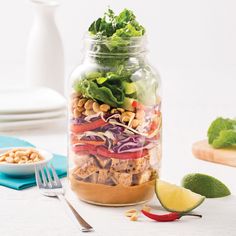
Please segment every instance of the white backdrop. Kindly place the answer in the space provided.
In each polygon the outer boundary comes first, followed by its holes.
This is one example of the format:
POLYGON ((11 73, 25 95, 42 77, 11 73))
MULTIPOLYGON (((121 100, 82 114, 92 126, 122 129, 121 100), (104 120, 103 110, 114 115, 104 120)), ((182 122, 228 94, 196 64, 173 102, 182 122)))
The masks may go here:
MULTIPOLYGON (((149 57, 153 65, 158 68, 163 80, 163 87, 164 101, 163 105, 164 123, 164 152, 163 175, 176 182, 185 172, 196 171, 206 172, 219 177, 229 183, 235 177, 235 169, 201 162, 193 159, 191 152, 191 144, 195 141, 204 137, 209 123, 218 115, 235 117, 236 91, 236 0, 230 0, 145 0, 98 0, 62 0, 61 5, 58 9, 57 19, 65 47, 66 63, 68 67, 66 78, 69 74, 71 69, 81 61, 82 37, 92 20, 100 16, 108 5, 116 11, 120 11, 125 7, 133 9, 141 23, 146 27, 148 35, 150 52, 149 57)), ((1 86, 24 83, 24 69, 25 54, 28 36, 33 19, 33 12, 28 0, 1 0, 0 15, 0 82, 1 86)))
MULTIPOLYGON (((74 64, 78 63, 80 57, 81 41, 83 34, 93 19, 100 16, 108 5, 109 5, 118 12, 125 7, 130 8, 134 10, 139 20, 146 26, 149 36, 149 47, 151 51, 151 56, 154 62, 160 66, 165 65, 224 65, 236 63, 236 32, 235 28, 236 24, 236 2, 233 0, 169 0, 118 0, 88 0, 84 1, 74 0, 61 0, 61 6, 58 10, 58 22, 65 44, 66 55, 68 64, 74 64)), ((24 59, 25 48, 30 27, 33 19, 32 10, 28 0, 1 0, 0 17, 0 27, 1 31, 0 48, 0 63, 22 63, 24 59)))

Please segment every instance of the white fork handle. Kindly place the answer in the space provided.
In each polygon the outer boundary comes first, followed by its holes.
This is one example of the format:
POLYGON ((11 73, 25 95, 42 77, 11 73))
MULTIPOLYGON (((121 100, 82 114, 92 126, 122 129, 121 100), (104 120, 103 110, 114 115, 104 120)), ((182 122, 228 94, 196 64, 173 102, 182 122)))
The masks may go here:
POLYGON ((90 232, 95 230, 83 219, 71 204, 65 197, 63 194, 57 194, 58 199, 62 202, 64 206, 72 212, 74 217, 77 221, 79 223, 80 227, 79 227, 82 232, 90 232))

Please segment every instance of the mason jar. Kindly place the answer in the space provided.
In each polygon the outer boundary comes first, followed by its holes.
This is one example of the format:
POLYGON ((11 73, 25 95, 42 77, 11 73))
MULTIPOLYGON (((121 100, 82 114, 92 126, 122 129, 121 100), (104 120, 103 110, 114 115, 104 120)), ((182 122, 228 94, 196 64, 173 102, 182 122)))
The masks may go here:
POLYGON ((145 36, 119 40, 99 39, 86 35, 84 58, 81 64, 72 73, 70 82, 69 121, 69 178, 71 188, 79 199, 89 203, 101 205, 116 206, 129 205, 146 202, 152 198, 154 191, 155 179, 159 177, 161 158, 161 131, 162 125, 160 77, 154 68, 147 61, 146 40, 145 36))

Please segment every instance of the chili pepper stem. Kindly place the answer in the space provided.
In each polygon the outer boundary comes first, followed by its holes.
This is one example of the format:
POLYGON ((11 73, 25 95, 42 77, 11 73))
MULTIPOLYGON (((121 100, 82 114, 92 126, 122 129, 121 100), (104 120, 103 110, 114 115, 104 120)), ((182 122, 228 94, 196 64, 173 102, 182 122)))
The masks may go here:
POLYGON ((179 217, 188 216, 192 216, 202 218, 202 215, 198 214, 187 213, 183 213, 179 215, 181 216, 179 217))

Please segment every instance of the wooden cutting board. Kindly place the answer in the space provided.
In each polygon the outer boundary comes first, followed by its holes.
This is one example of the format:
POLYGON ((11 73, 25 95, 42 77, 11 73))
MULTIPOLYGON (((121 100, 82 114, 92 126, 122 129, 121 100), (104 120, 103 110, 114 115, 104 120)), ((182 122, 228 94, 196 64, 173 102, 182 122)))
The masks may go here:
POLYGON ((213 148, 209 145, 207 140, 201 140, 203 141, 199 141, 193 144, 192 149, 193 154, 196 158, 207 161, 211 162, 225 165, 229 166, 236 167, 236 148, 222 149, 215 149, 213 148))

